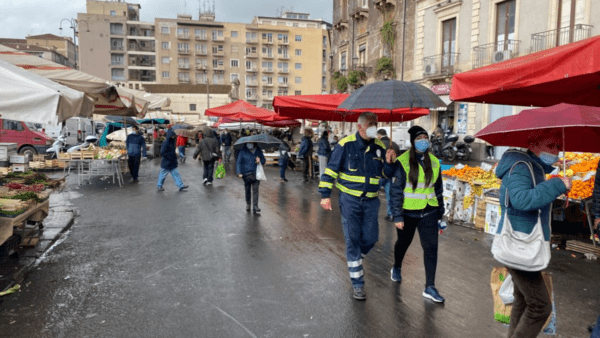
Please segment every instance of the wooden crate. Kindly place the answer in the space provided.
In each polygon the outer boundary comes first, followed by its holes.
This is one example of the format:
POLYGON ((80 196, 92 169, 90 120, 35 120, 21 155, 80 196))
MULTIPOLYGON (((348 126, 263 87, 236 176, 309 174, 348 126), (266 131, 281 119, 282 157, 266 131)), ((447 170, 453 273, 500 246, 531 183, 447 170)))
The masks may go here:
POLYGON ((585 254, 586 253, 590 253, 594 254, 599 257, 600 257, 600 247, 594 247, 594 245, 575 240, 568 240, 566 243, 566 250, 573 251, 585 254))
POLYGON ((82 151, 81 153, 82 159, 88 159, 93 160, 95 156, 95 152, 93 151, 82 151))
POLYGON ((0 209, 4 211, 16 211, 20 210, 27 209, 33 205, 32 201, 25 201, 9 199, 1 199, 0 197, 0 209))
POLYGON ((6 175, 10 173, 12 173, 12 168, 10 167, 0 167, 0 175, 6 175))
POLYGON ((46 166, 45 162, 39 161, 34 161, 29 163, 29 167, 32 169, 42 169, 46 168, 46 166))
POLYGON ((71 153, 59 153, 58 155, 58 159, 61 160, 61 159, 64 160, 68 160, 72 158, 71 155, 71 153))
POLYGON ((44 161, 46 160, 45 155, 33 155, 32 161, 37 161, 35 162, 44 161))

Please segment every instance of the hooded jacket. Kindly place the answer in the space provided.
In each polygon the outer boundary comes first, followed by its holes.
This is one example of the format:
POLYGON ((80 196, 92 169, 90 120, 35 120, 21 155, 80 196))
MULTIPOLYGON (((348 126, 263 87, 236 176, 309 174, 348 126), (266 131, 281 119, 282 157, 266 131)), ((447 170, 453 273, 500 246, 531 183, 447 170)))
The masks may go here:
POLYGON ((160 153, 162 157, 161 164, 161 168, 168 170, 172 170, 178 167, 177 155, 175 151, 176 147, 176 138, 177 136, 174 131, 170 129, 167 133, 166 139, 162 144, 160 153))
POLYGON ((312 156, 313 150, 313 143, 310 136, 304 136, 301 143, 300 148, 297 155, 299 157, 303 157, 312 156))
POLYGON ((503 155, 496 169, 496 176, 502 180, 500 191, 500 202, 502 213, 497 233, 501 233, 504 217, 508 216, 514 230, 530 234, 537 222, 539 210, 541 210, 541 222, 545 240, 550 241, 550 206, 555 199, 567 191, 564 183, 559 178, 555 178, 545 181, 545 174, 552 172, 555 168, 545 164, 531 151, 526 152, 510 149, 503 155), (537 185, 535 189, 531 174, 526 164, 522 163, 517 164, 509 176, 509 173, 513 165, 520 161, 531 163, 537 185), (509 200, 508 207, 503 206, 508 188, 509 200))
POLYGON ((215 160, 217 159, 212 158, 212 153, 217 154, 217 158, 222 158, 221 155, 219 143, 212 132, 207 132, 199 142, 192 158, 195 159, 200 155, 203 161, 208 161, 215 160))
POLYGON ((318 144, 318 152, 317 152, 319 156, 323 156, 330 157, 332 153, 331 146, 327 138, 325 137, 320 137, 317 144, 318 144))

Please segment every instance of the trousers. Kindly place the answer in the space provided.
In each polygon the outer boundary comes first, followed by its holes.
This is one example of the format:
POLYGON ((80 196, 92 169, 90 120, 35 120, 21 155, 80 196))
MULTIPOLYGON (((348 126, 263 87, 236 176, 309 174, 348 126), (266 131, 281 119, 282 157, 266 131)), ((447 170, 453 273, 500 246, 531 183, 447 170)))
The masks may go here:
POLYGON ((380 203, 379 198, 373 198, 357 197, 344 193, 340 193, 339 198, 343 228, 346 246, 347 264, 352 285, 356 287, 364 285, 364 273, 362 260, 374 246, 378 240, 379 233, 378 224, 378 214, 380 203))
POLYGON ((394 266, 401 269, 403 259, 414 237, 415 232, 418 228, 419 235, 424 253, 424 261, 426 276, 426 287, 435 286, 435 278, 437 265, 438 251, 438 236, 437 213, 433 213, 422 218, 415 218, 404 216, 404 226, 403 230, 397 229, 398 238, 396 243, 394 252, 395 260, 394 266))
POLYGON ((178 147, 180 158, 185 158, 185 146, 180 146, 178 147))
POLYGON ((224 162, 228 163, 230 162, 231 152, 231 146, 223 146, 224 152, 224 162))
POLYGON ((139 175, 139 171, 141 159, 141 155, 135 156, 130 156, 132 155, 128 156, 128 166, 133 180, 138 180, 139 175))
POLYGON ((514 300, 511 314, 508 338, 536 338, 543 328, 547 319, 552 314, 552 304, 542 275, 540 271, 534 272, 522 271, 508 268, 509 273, 511 274, 514 286, 514 300))
POLYGON ((312 158, 309 156, 305 156, 303 159, 303 166, 304 164, 303 171, 303 175, 305 180, 309 180, 308 179, 313 177, 312 168, 312 158))
POLYGON ((259 193, 259 189, 260 181, 255 179, 255 175, 248 175, 243 177, 244 183, 246 204, 249 205, 252 203, 254 209, 258 209, 259 193))
POLYGON ((203 179, 207 179, 207 182, 212 182, 214 177, 214 172, 215 160, 211 160, 213 161, 203 161, 204 167, 203 175, 203 179))
POLYGON ((169 173, 173 178, 175 183, 178 188, 182 188, 184 185, 183 183, 180 175, 177 168, 175 168, 171 170, 165 169, 161 169, 158 180, 157 184, 157 188, 161 188, 163 185, 169 173))
POLYGON ((390 193, 391 185, 391 181, 388 179, 383 178, 381 179, 380 180, 380 186, 384 187, 387 205, 387 216, 391 216, 392 214, 391 197, 390 193))
POLYGON ((288 157, 286 156, 284 156, 279 159, 280 171, 280 178, 283 179, 285 178, 285 174, 288 164, 288 157))

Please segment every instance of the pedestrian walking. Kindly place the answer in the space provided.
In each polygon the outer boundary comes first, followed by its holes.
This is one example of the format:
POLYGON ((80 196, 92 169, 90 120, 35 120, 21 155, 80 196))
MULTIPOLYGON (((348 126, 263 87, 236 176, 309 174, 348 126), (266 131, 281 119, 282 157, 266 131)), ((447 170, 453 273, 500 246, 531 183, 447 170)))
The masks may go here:
POLYGON ((314 134, 312 128, 307 128, 304 133, 305 134, 302 139, 301 143, 300 148, 297 155, 298 157, 303 159, 304 166, 303 170, 304 182, 308 182, 310 178, 313 178, 313 167, 312 163, 313 145, 312 138, 314 134))
POLYGON ((325 171, 328 162, 332 152, 330 144, 328 140, 329 133, 326 129, 322 134, 317 143, 318 147, 318 151, 317 152, 319 160, 319 172, 320 170, 319 179, 325 171))
POLYGON ((394 250, 395 261, 391 271, 391 279, 396 282, 401 282, 401 271, 403 259, 414 237, 415 231, 418 230, 423 250, 426 280, 423 296, 441 304, 445 300, 436 289, 435 282, 438 254, 438 222, 444 215, 443 188, 440 161, 429 150, 430 145, 428 133, 421 126, 414 126, 409 129, 411 149, 397 158, 401 166, 395 172, 390 194, 391 198, 392 212, 398 236, 394 250))
POLYGON ((265 164, 266 160, 262 151, 255 143, 246 143, 239 153, 236 164, 236 172, 239 177, 243 179, 245 188, 246 210, 248 213, 251 209, 251 204, 252 202, 253 213, 258 213, 262 210, 258 207, 259 195, 259 190, 260 180, 257 180, 256 173, 258 163, 265 164))
POLYGON ((184 163, 186 159, 185 153, 185 149, 187 145, 188 139, 187 137, 178 134, 176 142, 176 146, 178 147, 179 155, 180 156, 179 161, 180 163, 184 163))
POLYGON ((395 169, 395 159, 391 150, 386 153, 385 146, 377 137, 377 115, 370 113, 362 113, 358 119, 358 132, 341 140, 333 152, 327 167, 319 184, 319 192, 322 196, 321 205, 325 210, 332 210, 330 196, 334 183, 340 191, 339 198, 343 228, 346 245, 347 264, 353 289, 353 297, 358 300, 366 299, 364 284, 364 273, 362 265, 363 259, 374 246, 378 239, 378 214, 380 203, 378 198, 379 182, 381 177, 391 177, 395 169))
POLYGON ((284 138, 281 138, 281 143, 279 149, 279 155, 280 177, 280 181, 284 182, 288 182, 288 181, 285 176, 285 173, 288 165, 290 148, 288 144, 284 140, 284 138))
MULTIPOLYGON (((594 223, 594 227, 597 233, 600 237, 600 166, 596 169, 595 179, 593 193, 593 211, 595 216, 594 223)), ((591 338, 600 338, 600 315, 595 323, 589 326, 589 329, 592 333, 591 338)), ((594 234, 591 235, 594 237, 594 234)))
MULTIPOLYGON (((554 170, 553 164, 558 161, 558 155, 562 138, 558 135, 548 133, 544 134, 537 131, 532 134, 528 141, 530 145, 527 152, 511 149, 504 153, 496 169, 496 176, 502 180, 500 191, 500 201, 508 201, 508 206, 502 208, 502 213, 498 233, 501 233, 505 216, 509 218, 511 226, 515 231, 530 234, 540 220, 545 240, 550 241, 550 210, 552 202, 559 196, 565 194, 572 186, 571 179, 567 177, 555 178, 545 181, 545 174, 550 173, 554 170)), ((511 314, 508 338, 532 338, 537 337, 552 311, 551 301, 541 271, 523 271, 508 267, 514 286, 514 300, 511 314)))
POLYGON ((128 166, 132 177, 133 183, 138 183, 139 173, 139 169, 142 158, 145 160, 147 157, 146 146, 145 141, 142 135, 140 135, 139 126, 132 126, 133 133, 127 136, 126 141, 126 145, 128 156, 128 166))
MULTIPOLYGON (((391 185, 391 181, 387 179, 383 178, 380 181, 380 187, 384 187, 387 205, 387 211, 385 219, 389 221, 393 221, 391 206, 391 197, 390 193, 391 185)), ((394 150, 395 156, 397 158, 400 154, 400 149, 398 145, 390 140, 385 129, 382 128, 377 131, 377 137, 385 144, 386 150, 390 149, 394 150)))
POLYGON ((230 162, 231 152, 232 141, 232 137, 228 129, 225 129, 224 133, 220 136, 220 139, 223 146, 223 161, 224 163, 228 163, 230 162))
POLYGON ((176 134, 172 129, 168 129, 166 138, 163 142, 161 148, 161 154, 162 158, 161 163, 161 169, 157 183, 157 187, 158 191, 164 191, 163 185, 166 178, 170 173, 180 191, 182 191, 188 188, 183 182, 177 168, 178 166, 177 155, 175 151, 176 147, 176 134))
POLYGON ((221 159, 222 157, 217 139, 214 137, 214 133, 208 129, 206 129, 201 140, 200 140, 194 153, 193 158, 195 160, 200 156, 204 166, 203 175, 203 185, 212 185, 213 183, 215 162, 221 159))

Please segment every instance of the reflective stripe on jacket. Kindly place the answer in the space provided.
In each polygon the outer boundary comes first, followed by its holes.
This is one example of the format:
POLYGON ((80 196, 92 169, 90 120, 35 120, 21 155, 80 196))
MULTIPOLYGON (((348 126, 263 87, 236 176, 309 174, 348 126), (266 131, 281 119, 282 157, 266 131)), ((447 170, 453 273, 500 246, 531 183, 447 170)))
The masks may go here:
POLYGON ((425 174, 423 167, 419 165, 419 170, 418 183, 416 189, 413 189, 413 186, 409 180, 410 166, 410 152, 406 152, 397 159, 399 161, 406 174, 406 184, 404 190, 404 198, 403 209, 410 210, 421 210, 430 205, 437 208, 439 205, 434 186, 440 174, 440 164, 438 159, 434 155, 427 153, 430 157, 433 174, 431 181, 427 188, 425 174))

